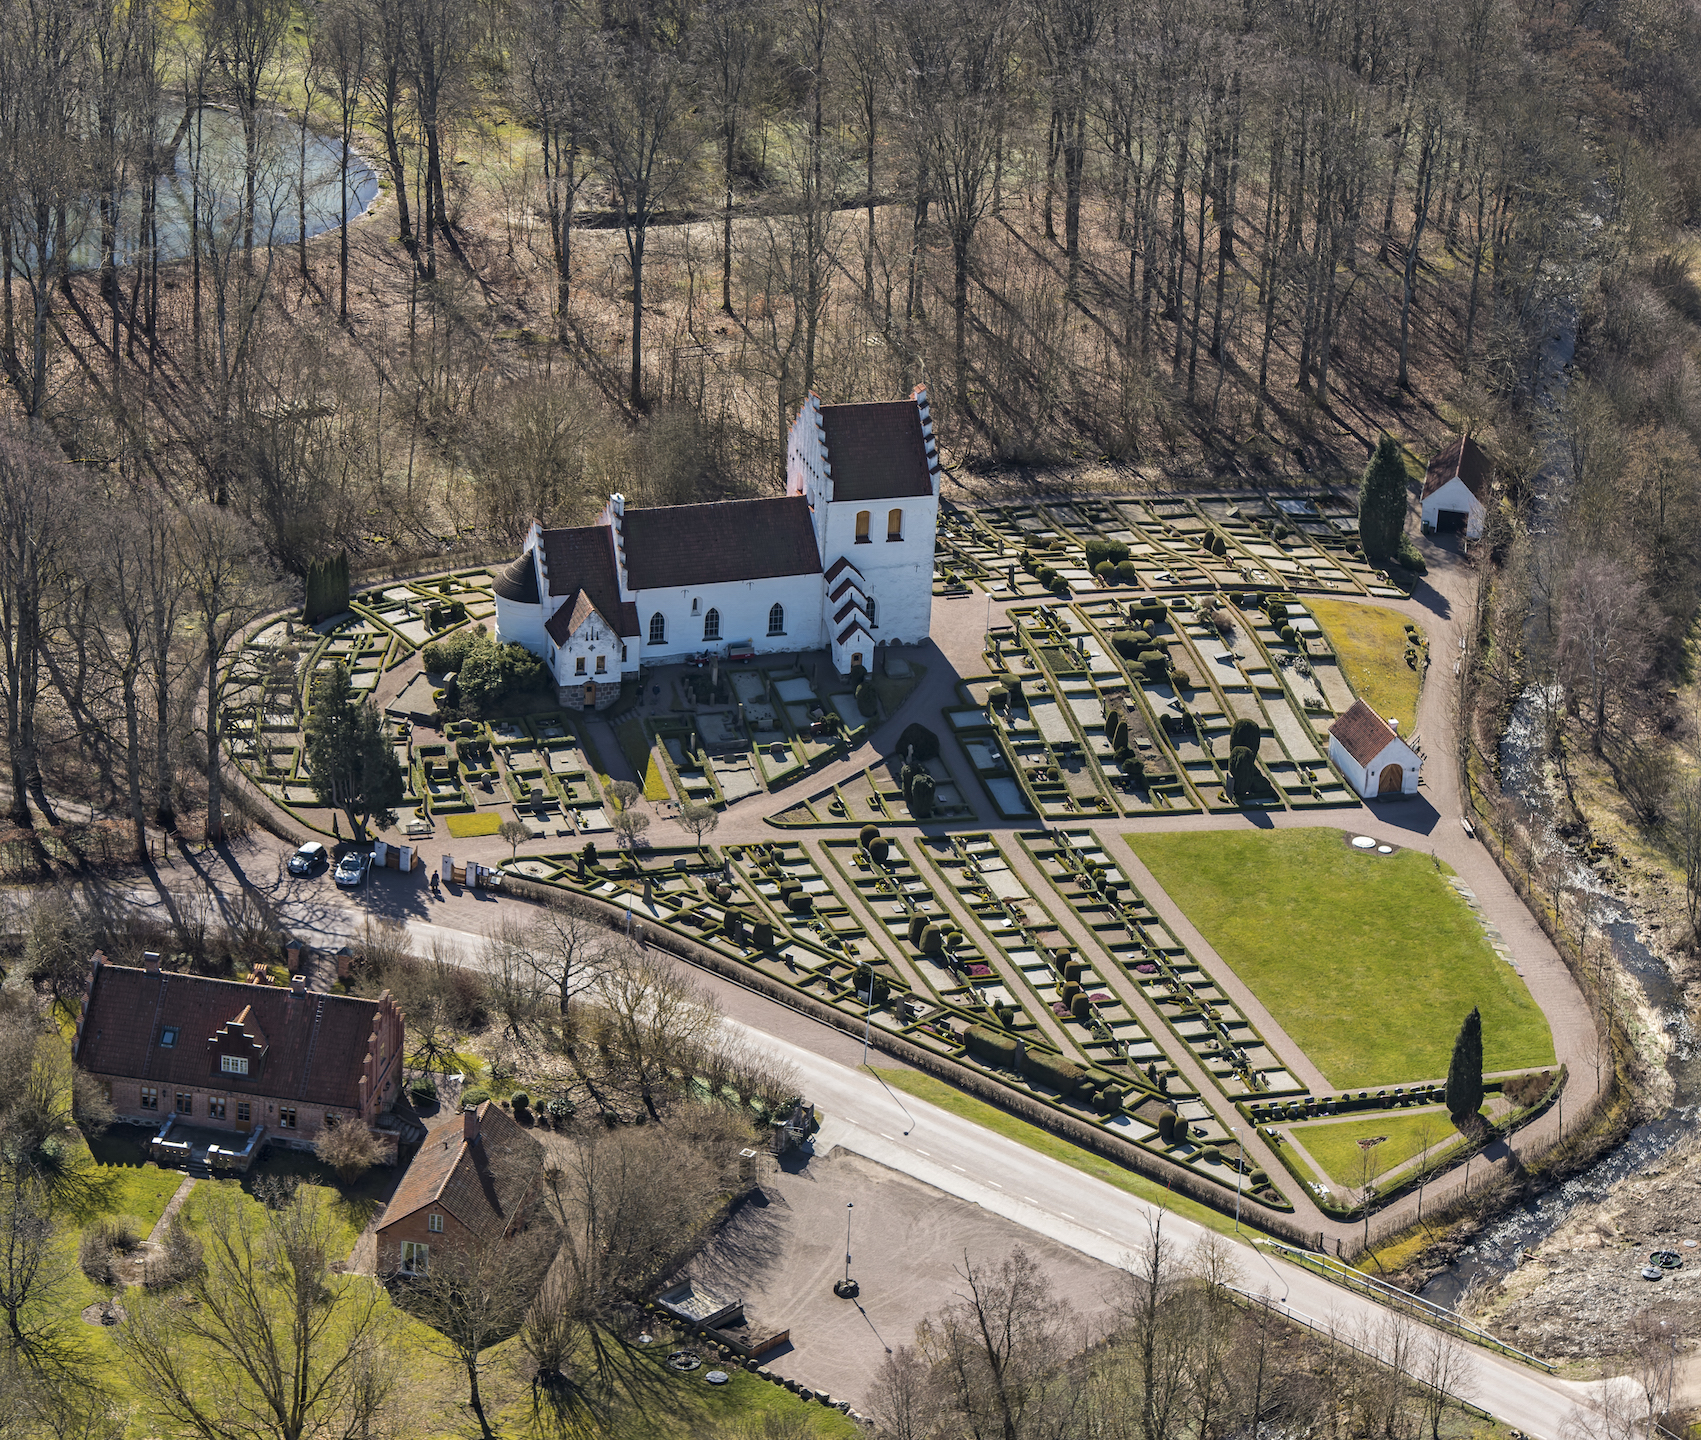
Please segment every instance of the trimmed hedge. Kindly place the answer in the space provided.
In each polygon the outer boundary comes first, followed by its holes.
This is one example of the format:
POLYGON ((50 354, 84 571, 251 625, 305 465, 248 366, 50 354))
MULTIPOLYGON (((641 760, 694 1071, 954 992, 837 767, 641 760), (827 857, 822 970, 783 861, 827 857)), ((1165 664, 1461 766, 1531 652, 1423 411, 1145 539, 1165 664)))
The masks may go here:
POLYGON ((1022 1058, 1021 1066, 1023 1075, 1030 1080, 1042 1083, 1056 1089, 1064 1096, 1071 1097, 1078 1093, 1087 1077, 1083 1070, 1058 1056, 1028 1048, 1022 1058))
POLYGON ((1013 1068, 1021 1045, 1015 1038, 997 1033, 980 1026, 969 1026, 964 1033, 963 1039, 966 1049, 984 1062, 997 1068, 1013 1068))

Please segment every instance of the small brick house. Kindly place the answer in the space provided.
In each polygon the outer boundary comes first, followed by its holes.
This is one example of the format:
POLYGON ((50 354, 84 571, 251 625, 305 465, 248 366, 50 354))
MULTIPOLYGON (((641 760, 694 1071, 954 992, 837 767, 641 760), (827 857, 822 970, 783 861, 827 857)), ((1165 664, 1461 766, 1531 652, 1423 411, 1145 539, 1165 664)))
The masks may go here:
POLYGON ((432 1125, 396 1189, 376 1234, 379 1272, 421 1275, 429 1268, 431 1251, 471 1240, 491 1241, 523 1230, 546 1168, 543 1146, 494 1102, 487 1100, 476 1107, 443 1116, 432 1125))
POLYGON ((110 964, 97 951, 73 1042, 73 1056, 80 1068, 102 1083, 120 1119, 154 1126, 175 1118, 198 1127, 246 1135, 263 1127, 272 1142, 309 1147, 325 1127, 351 1121, 373 1126, 395 1103, 402 1081, 403 1015, 387 991, 375 1000, 312 992, 298 975, 288 989, 163 971, 153 954, 141 968, 110 964))

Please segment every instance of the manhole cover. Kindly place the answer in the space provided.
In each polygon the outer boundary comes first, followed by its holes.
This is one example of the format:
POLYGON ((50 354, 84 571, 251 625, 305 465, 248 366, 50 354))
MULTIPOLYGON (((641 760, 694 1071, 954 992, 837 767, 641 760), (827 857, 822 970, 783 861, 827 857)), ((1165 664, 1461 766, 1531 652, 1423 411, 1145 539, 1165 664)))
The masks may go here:
POLYGON ((1667 1271, 1681 1269, 1685 1261, 1676 1251, 1663 1249, 1650 1252, 1650 1263, 1654 1266, 1667 1271))
POLYGON ((698 1369, 702 1362, 697 1352, 689 1350, 681 1350, 670 1353, 667 1362, 670 1369, 682 1373, 687 1373, 698 1369))
POLYGON ((1365 836, 1357 836, 1352 839, 1350 843, 1355 848, 1362 850, 1375 849, 1376 843, 1372 837, 1365 836))
POLYGON ((1655 1281, 1662 1280, 1664 1272, 1656 1266, 1650 1265, 1642 1268, 1641 1272, 1641 1276, 1644 1280, 1655 1281))
POLYGON ((1376 847, 1378 854, 1393 854, 1393 846, 1384 845, 1380 845, 1376 847))
POLYGON ((711 1385, 724 1385, 728 1383, 729 1377, 725 1371, 713 1370, 706 1374, 705 1378, 711 1385))

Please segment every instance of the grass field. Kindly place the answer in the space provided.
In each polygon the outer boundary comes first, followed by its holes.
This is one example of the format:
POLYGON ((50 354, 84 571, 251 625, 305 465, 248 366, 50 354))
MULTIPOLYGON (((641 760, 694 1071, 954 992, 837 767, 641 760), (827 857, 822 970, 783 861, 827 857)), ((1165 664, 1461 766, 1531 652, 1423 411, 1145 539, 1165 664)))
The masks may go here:
POLYGON ((1125 836, 1160 884, 1335 1088, 1359 1088, 1444 1078, 1459 1025, 1474 1004, 1482 1011, 1485 1072, 1554 1064, 1549 1026, 1521 979, 1492 952, 1477 921, 1428 855, 1409 849, 1385 857, 1353 851, 1339 830, 1318 828, 1260 832, 1210 832, 1125 836))
POLYGON ((1335 601, 1307 599, 1306 604, 1325 631, 1336 652, 1343 673, 1356 694, 1383 718, 1399 720, 1402 732, 1409 735, 1414 726, 1421 679, 1420 672, 1409 666, 1403 657, 1408 642, 1404 633, 1405 617, 1387 608, 1335 601))
POLYGON ((496 834, 503 818, 497 811, 481 811, 468 814, 452 814, 445 817, 446 828, 452 838, 469 838, 496 834))
MULTIPOLYGON (((967 1095, 941 1080, 917 1071, 868 1067, 886 1084, 1010 1139, 1156 1205, 1225 1235, 1234 1235, 1234 1218, 1180 1195, 1136 1173, 1075 1146, 996 1107, 967 1095)), ((1242 1231, 1258 1229, 1250 1220, 1243 1218, 1242 1231)))
POLYGON ((1363 1119, 1293 1125, 1293 1134, 1336 1184, 1356 1191, 1361 1179, 1359 1141, 1386 1137, 1372 1152, 1371 1179, 1396 1168, 1427 1148, 1462 1141, 1446 1110, 1437 1109, 1379 1115, 1363 1119))

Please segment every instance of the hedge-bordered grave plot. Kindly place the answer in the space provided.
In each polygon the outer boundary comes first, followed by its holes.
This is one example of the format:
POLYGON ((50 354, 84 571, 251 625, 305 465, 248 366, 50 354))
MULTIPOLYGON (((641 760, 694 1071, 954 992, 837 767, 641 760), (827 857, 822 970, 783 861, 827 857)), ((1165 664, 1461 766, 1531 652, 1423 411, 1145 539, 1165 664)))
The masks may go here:
POLYGON ((753 891, 781 934, 787 934, 834 956, 868 960, 866 929, 821 874, 800 842, 784 840, 723 847, 723 853, 749 890, 753 891))
POLYGON ((1188 1048, 1228 1098, 1304 1093, 1304 1085, 1156 914, 1147 901, 1108 856, 1093 833, 1083 829, 1058 832, 1023 832, 1019 839, 1065 903, 1093 931, 1100 946, 1110 955, 1118 973, 1136 985, 1180 1042, 1188 1048))

